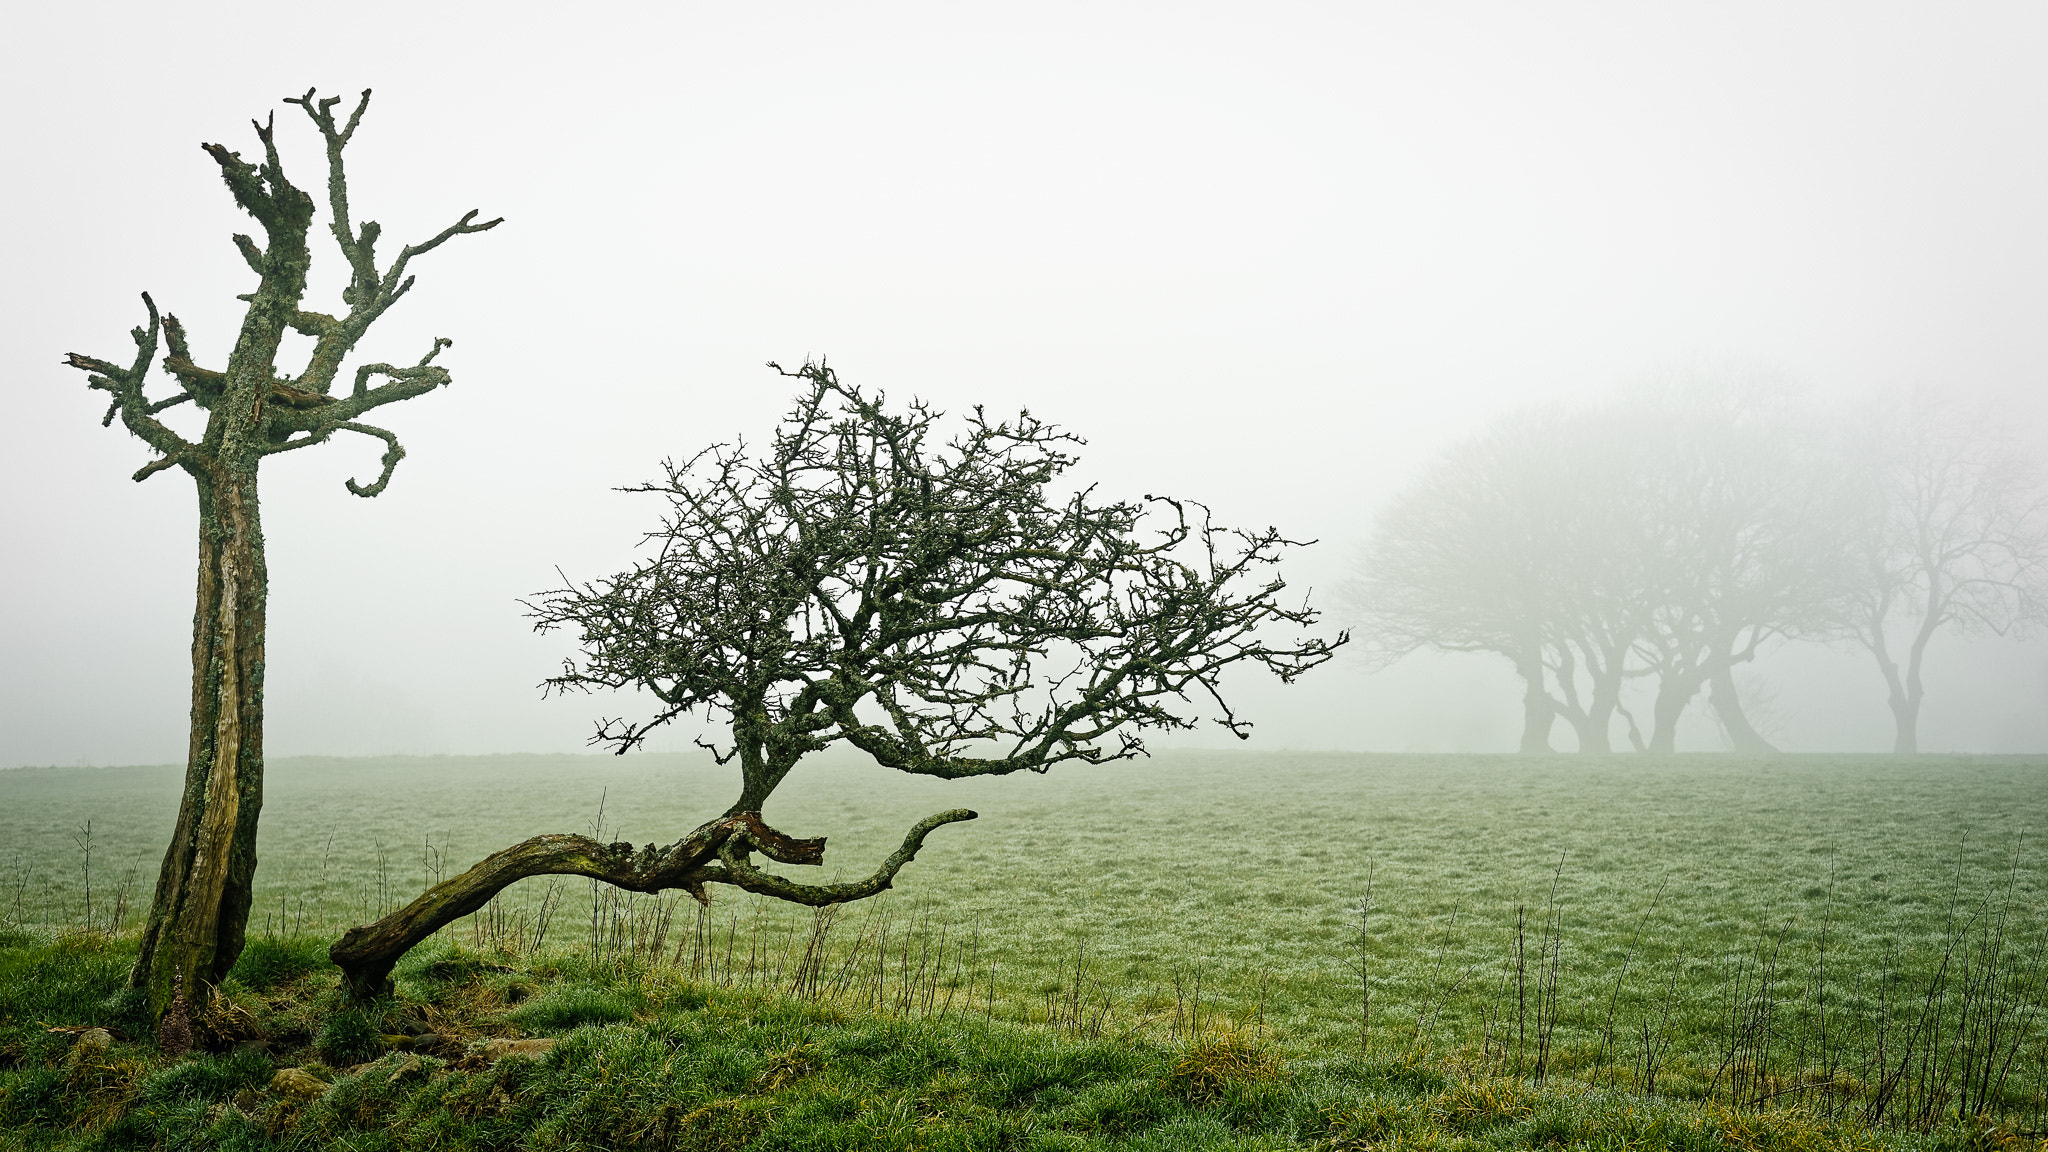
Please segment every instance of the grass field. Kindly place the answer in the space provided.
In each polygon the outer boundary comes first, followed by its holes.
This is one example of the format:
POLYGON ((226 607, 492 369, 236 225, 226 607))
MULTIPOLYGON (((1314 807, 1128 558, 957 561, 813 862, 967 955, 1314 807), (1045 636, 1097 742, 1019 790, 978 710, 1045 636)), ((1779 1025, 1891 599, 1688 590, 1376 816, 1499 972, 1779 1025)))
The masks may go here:
MULTIPOLYGON (((2048 923, 2048 758, 1719 757, 1603 758, 1188 754, 1040 776, 943 784, 838 761, 799 767, 766 815, 790 834, 831 836, 825 873, 864 874, 922 814, 972 806, 983 818, 937 832, 889 896, 842 913, 834 939, 851 949, 871 913, 893 917, 895 946, 948 933, 948 982, 970 999, 994 985, 998 1019, 1074 1018, 1100 1002, 1114 1021, 1164 1020, 1201 979, 1207 1009, 1232 1019, 1258 1015, 1281 1046, 1303 1053, 1356 1050, 1361 1041, 1360 957, 1371 998, 1367 1041, 1376 1052, 1485 1053, 1495 1066, 1692 1096, 1831 1098, 1876 1090, 1881 1071, 1918 1043, 1923 1064, 1900 1077, 1965 1079, 2003 1060, 1996 1110, 2040 1124, 2048 1062, 2041 948, 2048 923)), ((667 842, 724 807, 733 785, 724 772, 693 756, 280 760, 269 767, 255 933, 333 932, 510 842, 541 831, 591 831, 602 811, 604 838, 667 842)), ((55 929, 85 922, 83 824, 91 820, 93 920, 103 925, 127 873, 130 926, 147 895, 176 804, 175 768, 21 769, 0 774, 0 916, 55 929)), ((605 923, 673 914, 663 952, 687 965, 730 946, 733 981, 748 957, 804 948, 811 915, 720 890, 709 914, 648 901, 603 907, 605 923)), ((592 920, 588 883, 565 885, 548 945, 587 946, 592 920)), ((529 880, 506 912, 531 918, 544 887, 529 880)))
POLYGON ((2043 1143, 2001 1126, 1950 1123, 1928 1132, 1881 1131, 1804 1111, 1734 1109, 1713 1102, 1655 1101, 1555 1078, 1545 1083, 1412 1059, 1341 1052, 1306 1058, 1280 1050, 1261 1029, 1225 1026, 1171 1035, 1092 1036, 989 1019, 971 1012, 904 1017, 771 992, 700 987, 661 967, 632 976, 573 951, 506 964, 439 940, 415 950, 398 968, 398 996, 363 1009, 345 1006, 316 940, 256 939, 207 1011, 209 1050, 176 1056, 158 1052, 117 993, 133 939, 75 935, 39 944, 0 932, 0 1148, 56 1152, 204 1148, 227 1152, 456 1150, 774 1152, 1373 1152, 1531 1152, 1562 1147, 1661 1152, 2038 1152, 2043 1143), (27 1019, 73 1021, 63 1032, 19 1023, 27 1019))

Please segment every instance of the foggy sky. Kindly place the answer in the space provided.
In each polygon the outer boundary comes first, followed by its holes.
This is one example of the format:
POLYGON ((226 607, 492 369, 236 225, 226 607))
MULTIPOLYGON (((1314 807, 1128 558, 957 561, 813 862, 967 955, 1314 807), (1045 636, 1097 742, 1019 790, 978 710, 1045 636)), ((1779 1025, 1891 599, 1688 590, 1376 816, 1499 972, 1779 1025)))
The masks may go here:
MULTIPOLYGON (((1079 472, 1113 495, 1165 492, 1210 501, 1221 518, 1322 540, 1288 570, 1298 587, 1334 585, 1352 560, 1376 506, 1435 452, 1515 407, 1603 395, 1679 364, 1761 368, 1843 404, 1878 387, 1918 382, 2007 396, 2016 426, 2040 431, 2048 332, 2048 10, 2032 4, 622 5, 78 5, 16 11, 0 48, 7 269, 0 291, 1 426, 0 765, 182 761, 195 552, 193 487, 180 472, 129 482, 148 455, 59 359, 72 350, 125 362, 144 289, 185 321, 201 364, 222 364, 252 280, 227 237, 247 230, 200 141, 258 154, 248 119, 275 110, 288 174, 316 196, 325 179, 315 132, 285 95, 376 93, 348 154, 355 214, 384 224, 385 246, 426 238, 472 207, 508 222, 416 260, 419 287, 372 330, 352 361, 412 362, 443 335, 454 386, 382 411, 409 451, 383 497, 358 500, 342 482, 373 477, 381 445, 360 437, 265 462, 270 578, 268 750, 273 754, 572 750, 614 700, 541 700, 535 687, 569 648, 528 631, 517 597, 620 568, 657 508, 611 491, 715 440, 764 440, 793 390, 760 364, 824 354, 848 381, 955 410, 1028 408, 1091 439, 1079 472)), ((1340 662, 1287 689, 1247 680, 1239 690, 1263 748, 1512 749, 1520 692, 1504 662, 1421 656, 1374 675, 1340 662)), ((1923 746, 1976 751, 2048 750, 2048 647, 1943 640, 1931 652, 1923 746)), ((1883 749, 1891 742, 1880 682, 1864 657, 1799 648, 1762 663, 1788 749, 1883 749)), ((338 308, 339 257, 321 232, 309 307, 338 308)), ((1681 735, 1681 748, 1715 746, 1704 721, 1681 735)))

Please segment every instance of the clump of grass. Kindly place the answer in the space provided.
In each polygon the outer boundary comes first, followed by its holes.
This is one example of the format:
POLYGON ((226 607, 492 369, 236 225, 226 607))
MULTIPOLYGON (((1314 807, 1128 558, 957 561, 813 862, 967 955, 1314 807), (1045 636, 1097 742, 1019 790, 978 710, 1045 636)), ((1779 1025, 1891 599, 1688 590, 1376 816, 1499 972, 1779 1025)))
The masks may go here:
POLYGON ((1282 1076, 1283 1064, 1278 1053, 1263 1039, 1237 1029, 1191 1042, 1173 1066, 1166 1079, 1187 1099, 1196 1103, 1214 1102, 1232 1085, 1273 1082, 1282 1076))
POLYGON ((1463 1133, 1478 1133, 1533 1116, 1541 1102, 1541 1093, 1528 1082, 1516 1078, 1482 1075, 1457 1081, 1441 1094, 1428 1101, 1426 1108, 1429 1116, 1444 1127, 1463 1133))
POLYGON ((137 1098, 145 1104, 169 1107, 194 1102, 211 1102, 229 1097, 240 1091, 261 1088, 269 1083, 274 1072, 270 1058, 257 1049, 241 1046, 223 1054, 203 1054, 158 1067, 142 1080, 137 1087, 137 1098))
POLYGON ((99 936, 69 936, 46 944, 0 949, 0 1069, 43 1065, 70 1049, 71 1034, 48 1032, 48 1026, 106 1026, 133 1037, 147 1028, 129 1009, 133 1006, 120 995, 134 956, 132 944, 99 936))
POLYGON ((356 1009, 345 1009, 330 1016, 315 1038, 313 1046, 315 1052, 330 1065, 340 1067, 366 1063, 377 1059, 386 1049, 386 1044, 375 1020, 369 1012, 356 1009))
POLYGON ((772 1093, 813 1074, 820 1069, 822 1062, 818 1049, 807 1040, 770 1055, 752 1081, 757 1090, 772 1093))
POLYGON ((327 954, 331 941, 323 937, 303 936, 258 936, 248 940, 230 975, 251 989, 265 991, 332 966, 327 954))
POLYGON ((588 984, 573 984, 550 989, 520 1004, 506 1016, 508 1020, 524 1029, 544 1031, 563 1031, 585 1025, 614 1023, 631 1020, 635 1012, 626 997, 611 989, 588 984))

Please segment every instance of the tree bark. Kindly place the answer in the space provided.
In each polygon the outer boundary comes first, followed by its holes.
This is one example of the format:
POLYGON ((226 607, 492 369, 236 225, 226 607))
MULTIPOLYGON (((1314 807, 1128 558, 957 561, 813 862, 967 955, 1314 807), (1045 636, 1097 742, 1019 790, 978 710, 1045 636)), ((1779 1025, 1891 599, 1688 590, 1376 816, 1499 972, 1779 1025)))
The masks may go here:
POLYGON ((1750 724, 1742 708, 1730 666, 1724 662, 1717 664, 1710 678, 1710 701, 1736 752, 1751 754, 1767 754, 1779 751, 1750 724))
POLYGON ((199 492, 199 560, 192 648, 192 697, 187 771, 178 822, 161 871, 130 982, 145 991, 153 1017, 168 1009, 180 978, 187 989, 204 989, 224 979, 243 949, 247 917, 253 901, 257 827, 262 799, 262 714, 267 583, 255 468, 242 473, 218 467, 194 472, 199 492))

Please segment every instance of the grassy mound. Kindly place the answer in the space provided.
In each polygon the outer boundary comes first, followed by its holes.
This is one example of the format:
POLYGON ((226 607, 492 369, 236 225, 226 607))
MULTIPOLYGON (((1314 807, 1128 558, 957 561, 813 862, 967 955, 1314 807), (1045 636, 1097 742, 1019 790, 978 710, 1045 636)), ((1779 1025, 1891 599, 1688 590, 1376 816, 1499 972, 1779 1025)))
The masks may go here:
POLYGON ((966 1015, 911 1021, 752 992, 697 988, 666 972, 605 972, 573 956, 531 958, 517 965, 440 944, 418 950, 399 971, 399 995, 366 1009, 346 1005, 318 940, 257 941, 218 995, 194 1014, 202 1049, 177 1060, 158 1054, 122 985, 133 946, 94 937, 42 942, 16 935, 0 944, 0 1148, 897 1149, 1498 1149, 1568 1147, 1771 1151, 1951 1147, 1978 1152, 2039 1146, 2011 1132, 1971 1129, 1905 1137, 1826 1125, 1801 1112, 1735 1113, 1707 1104, 1651 1101, 1561 1081, 1542 1086, 1420 1063, 1286 1052, 1257 1030, 1219 1031, 1176 1043, 1135 1035, 1089 1038, 966 1015))

